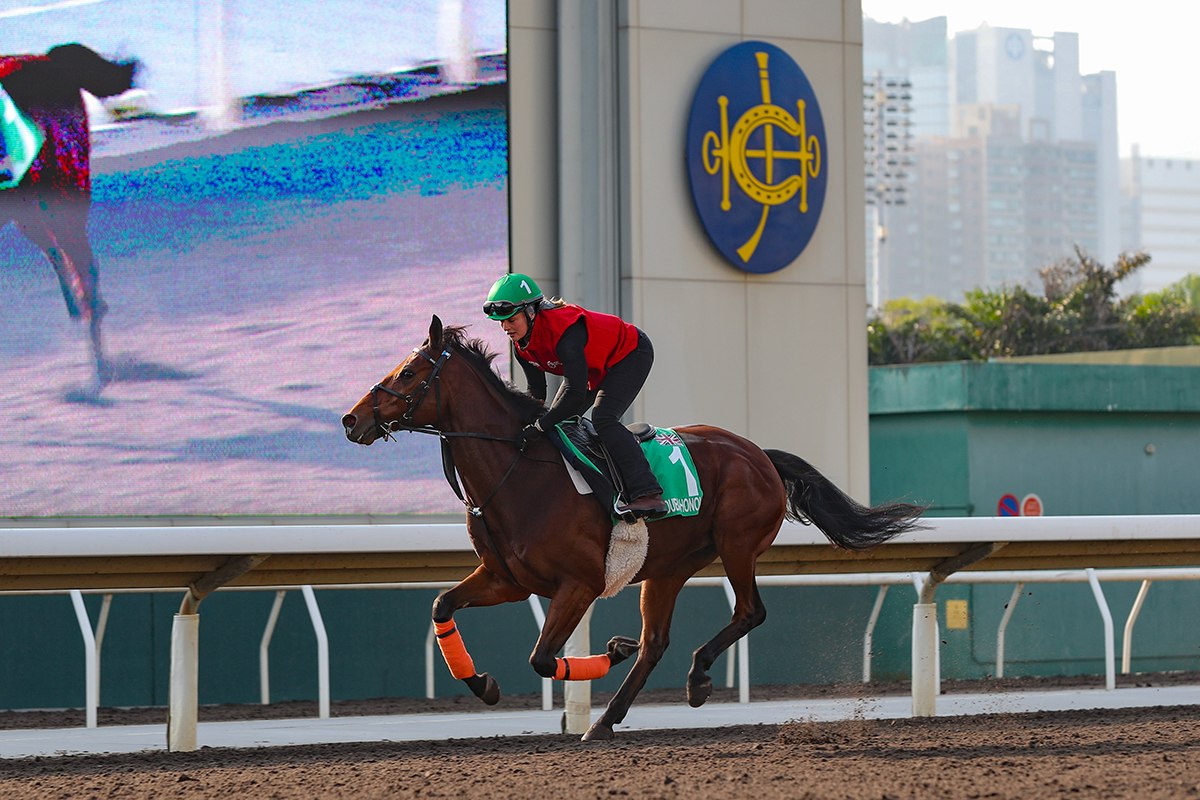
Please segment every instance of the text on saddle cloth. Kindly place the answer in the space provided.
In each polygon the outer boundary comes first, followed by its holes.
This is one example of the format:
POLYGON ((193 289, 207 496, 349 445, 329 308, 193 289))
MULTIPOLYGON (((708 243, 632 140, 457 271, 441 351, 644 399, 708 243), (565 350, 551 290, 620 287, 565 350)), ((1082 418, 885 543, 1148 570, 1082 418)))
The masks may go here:
MULTIPOLYGON (((645 423, 635 423, 628 426, 640 443, 652 471, 663 490, 663 497, 670 509, 668 516, 693 516, 699 513, 703 495, 694 464, 685 442, 674 430, 653 427, 645 423)), ((557 445, 567 465, 574 468, 613 517, 617 518, 614 507, 617 500, 616 484, 610 472, 611 467, 604 458, 592 422, 586 419, 572 418, 556 425, 549 438, 557 445)), ((571 476, 581 494, 587 493, 579 488, 577 478, 571 476)))

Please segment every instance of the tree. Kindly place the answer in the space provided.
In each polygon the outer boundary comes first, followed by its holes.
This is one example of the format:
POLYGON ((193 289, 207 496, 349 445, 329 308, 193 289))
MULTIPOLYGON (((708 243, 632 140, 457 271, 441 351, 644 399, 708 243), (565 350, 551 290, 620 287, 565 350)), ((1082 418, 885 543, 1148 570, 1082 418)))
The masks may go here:
POLYGON ((1123 254, 1108 268, 1077 247, 1074 255, 1039 271, 1043 286, 1041 297, 1022 286, 972 290, 960 305, 931 298, 921 301, 891 300, 867 324, 870 365, 957 360, 983 360, 999 357, 1167 346, 1200 343, 1200 277, 1194 276, 1161 292, 1118 299, 1116 285, 1151 260, 1146 253, 1123 254))
POLYGON ((881 315, 868 322, 869 363, 873 365, 896 363, 911 363, 958 360, 970 358, 961 348, 961 335, 958 330, 962 323, 953 313, 950 306, 937 298, 927 298, 921 302, 908 299, 894 300, 886 303, 881 315))

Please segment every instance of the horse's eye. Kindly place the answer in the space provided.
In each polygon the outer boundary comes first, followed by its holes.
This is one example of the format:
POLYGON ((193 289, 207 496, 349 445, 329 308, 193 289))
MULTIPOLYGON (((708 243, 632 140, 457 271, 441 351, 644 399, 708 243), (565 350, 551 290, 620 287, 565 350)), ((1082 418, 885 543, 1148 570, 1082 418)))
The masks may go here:
POLYGON ((410 370, 405 369, 400 373, 400 377, 404 379, 411 379, 414 377, 414 373, 410 370))

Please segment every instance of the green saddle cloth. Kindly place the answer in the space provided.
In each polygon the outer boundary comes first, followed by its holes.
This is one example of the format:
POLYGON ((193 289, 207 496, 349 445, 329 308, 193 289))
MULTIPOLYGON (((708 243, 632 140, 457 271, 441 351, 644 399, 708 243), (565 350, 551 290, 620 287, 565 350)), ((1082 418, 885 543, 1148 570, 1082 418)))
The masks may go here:
MULTIPOLYGON (((699 513, 703 494, 692 458, 686 444, 676 432, 670 429, 654 428, 654 434, 640 443, 652 471, 663 490, 663 497, 670 509, 666 516, 693 516, 699 513)), ((577 443, 579 423, 573 419, 556 425, 552 439, 566 458, 581 474, 599 498, 610 497, 606 505, 614 519, 620 518, 614 509, 618 498, 609 477, 607 464, 598 465, 596 457, 585 444, 583 450, 577 443), (564 428, 572 426, 571 436, 564 428)))
POLYGON ((3 136, 4 148, 9 158, 12 169, 12 179, 8 181, 0 181, 0 190, 13 188, 18 185, 34 161, 44 142, 44 136, 35 123, 19 110, 7 93, 0 86, 0 136, 3 136))
POLYGON ((702 500, 702 492, 695 467, 687 447, 680 436, 673 430, 656 428, 654 438, 640 444, 653 472, 663 490, 663 498, 671 508, 668 516, 693 516, 698 514, 702 500))

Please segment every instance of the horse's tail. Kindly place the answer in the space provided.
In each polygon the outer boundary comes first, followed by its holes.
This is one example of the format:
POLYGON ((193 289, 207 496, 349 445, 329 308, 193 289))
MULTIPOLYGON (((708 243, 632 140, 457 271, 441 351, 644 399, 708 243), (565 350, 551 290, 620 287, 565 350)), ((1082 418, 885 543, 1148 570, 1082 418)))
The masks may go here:
POLYGON ((882 543, 905 531, 920 527, 918 518, 928 507, 898 502, 872 507, 862 506, 843 492, 814 467, 798 456, 779 450, 765 450, 783 481, 787 497, 786 518, 805 524, 815 524, 835 545, 848 550, 865 550, 882 543))
POLYGON ((109 61, 84 45, 75 43, 52 47, 46 54, 57 73, 69 77, 73 83, 97 97, 107 97, 120 94, 132 88, 139 64, 136 60, 122 61, 109 61))

